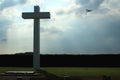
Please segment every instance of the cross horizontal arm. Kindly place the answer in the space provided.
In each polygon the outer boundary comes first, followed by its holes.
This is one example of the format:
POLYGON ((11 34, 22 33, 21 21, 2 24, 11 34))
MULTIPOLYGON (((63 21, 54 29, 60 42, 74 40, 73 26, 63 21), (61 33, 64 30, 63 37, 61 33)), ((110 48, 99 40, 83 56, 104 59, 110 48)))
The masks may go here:
POLYGON ((26 13, 22 13, 22 17, 25 19, 49 19, 50 17, 50 13, 48 12, 42 12, 36 13, 32 13, 24 12, 26 13))

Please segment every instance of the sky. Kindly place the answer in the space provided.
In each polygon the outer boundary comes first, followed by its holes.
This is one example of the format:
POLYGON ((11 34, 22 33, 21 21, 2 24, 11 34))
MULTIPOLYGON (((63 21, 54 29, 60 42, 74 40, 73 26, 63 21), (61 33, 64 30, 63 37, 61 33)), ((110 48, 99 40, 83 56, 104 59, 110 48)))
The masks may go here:
POLYGON ((51 19, 41 19, 40 22, 40 53, 45 54, 109 54, 107 53, 112 54, 120 53, 120 4, 119 6, 120 0, 0 0, 0 54, 12 54, 17 53, 32 52, 33 50, 33 20, 31 19, 25 19, 21 18, 22 12, 33 12, 33 9, 35 5, 39 5, 40 7, 40 11, 43 12, 50 12, 51 16, 51 19), (90 12, 86 12, 86 9, 93 10, 90 12))

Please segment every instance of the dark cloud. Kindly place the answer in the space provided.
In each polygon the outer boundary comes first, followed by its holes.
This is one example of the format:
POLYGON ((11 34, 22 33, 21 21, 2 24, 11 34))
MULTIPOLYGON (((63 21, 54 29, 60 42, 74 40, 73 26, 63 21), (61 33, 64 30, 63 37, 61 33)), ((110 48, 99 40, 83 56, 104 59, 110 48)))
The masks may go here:
POLYGON ((120 44, 119 46, 120 40, 120 15, 115 15, 115 14, 113 15, 107 15, 103 17, 98 16, 92 17, 94 16, 90 17, 82 18, 83 19, 76 18, 76 20, 72 20, 72 23, 69 23, 69 24, 71 27, 67 30, 64 32, 61 33, 64 35, 59 36, 59 39, 48 42, 45 44, 54 45, 51 47, 49 47, 48 51, 50 51, 52 53, 115 53, 120 52, 120 44))
POLYGON ((99 8, 101 4, 102 4, 104 0, 77 0, 75 1, 76 5, 82 5, 79 9, 79 7, 72 10, 71 12, 73 13, 73 12, 77 15, 79 15, 82 14, 80 15, 85 14, 86 11, 84 10, 89 9, 94 11, 99 10, 101 10, 99 8))
POLYGON ((23 4, 27 2, 27 0, 17 0, 21 3, 19 4, 23 4))
POLYGON ((0 19, 0 39, 3 43, 3 41, 7 41, 7 31, 9 27, 10 24, 11 26, 12 22, 12 21, 6 18, 1 16, 0 19))
POLYGON ((45 32, 45 29, 42 27, 40 27, 40 32, 45 32))
POLYGON ((87 9, 85 8, 90 9, 88 8, 93 9, 98 9, 101 4, 102 4, 104 0, 77 0, 74 2, 78 5, 82 5, 82 8, 84 8, 87 9))
POLYGON ((105 1, 103 0, 75 0, 74 3, 79 6, 82 6, 80 7, 75 7, 77 8, 73 7, 75 8, 69 10, 65 12, 64 10, 61 10, 55 13, 58 15, 69 14, 73 13, 77 15, 75 16, 85 14, 86 13, 86 9, 90 9, 94 11, 98 9, 99 9, 100 5, 105 1))
POLYGON ((56 28, 50 28, 52 29, 48 29, 48 32, 52 34, 55 34, 63 32, 56 28))
POLYGON ((90 0, 76 0, 75 2, 78 6, 80 4, 85 5, 90 3, 90 0))
POLYGON ((3 42, 6 42, 8 40, 4 38, 0 40, 3 42))
POLYGON ((18 4, 22 4, 26 3, 27 0, 2 0, 0 6, 0 11, 4 10, 6 8, 14 6, 18 4))
POLYGON ((113 16, 115 17, 108 16, 104 17, 106 18, 96 19, 91 19, 91 21, 86 23, 87 22, 80 22, 85 25, 82 27, 83 26, 79 23, 75 24, 72 25, 75 26, 79 26, 73 28, 67 32, 66 32, 67 34, 63 40, 60 41, 62 41, 61 44, 62 44, 64 49, 66 53, 72 53, 70 52, 74 53, 85 52, 83 53, 91 52, 95 53, 106 52, 119 52, 120 48, 119 42, 120 44, 120 30, 119 32, 120 28, 120 22, 119 24, 120 19, 119 18, 120 16, 113 16))
POLYGON ((65 13, 65 11, 63 10, 61 10, 55 13, 58 15, 61 15, 65 13))
POLYGON ((54 27, 48 28, 50 29, 46 28, 40 27, 40 31, 43 32, 47 32, 51 34, 57 34, 62 32, 62 31, 54 27))

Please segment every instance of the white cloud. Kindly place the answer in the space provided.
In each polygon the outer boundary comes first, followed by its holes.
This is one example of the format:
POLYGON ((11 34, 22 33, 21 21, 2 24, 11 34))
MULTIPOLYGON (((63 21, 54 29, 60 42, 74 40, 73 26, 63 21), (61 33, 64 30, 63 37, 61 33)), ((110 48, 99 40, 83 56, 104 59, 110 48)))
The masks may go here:
POLYGON ((19 10, 15 7, 10 7, 6 9, 4 9, 1 13, 1 15, 6 17, 7 18, 12 20, 12 21, 19 17, 21 17, 21 11, 19 10))
POLYGON ((29 23, 25 24, 27 23, 23 24, 22 22, 22 24, 18 23, 19 24, 15 24, 11 25, 11 26, 8 30, 7 34, 8 38, 7 44, 9 49, 7 50, 11 50, 10 49, 14 51, 15 52, 25 52, 29 51, 29 53, 32 49, 33 43, 33 28, 29 23))
POLYGON ((26 0, 2 0, 0 6, 0 11, 4 10, 4 9, 15 6, 19 4, 25 4, 26 2, 26 0))
POLYGON ((27 0, 27 5, 38 5, 42 3, 44 3, 45 0, 27 0))

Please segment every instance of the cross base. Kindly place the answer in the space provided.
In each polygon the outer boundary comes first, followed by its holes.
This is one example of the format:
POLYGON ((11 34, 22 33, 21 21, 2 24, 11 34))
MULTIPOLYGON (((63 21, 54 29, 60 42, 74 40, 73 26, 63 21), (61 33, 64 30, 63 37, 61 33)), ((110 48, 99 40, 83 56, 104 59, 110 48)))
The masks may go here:
POLYGON ((42 75, 43 75, 47 77, 55 77, 55 78, 59 77, 53 74, 49 73, 48 72, 41 69, 36 71, 35 70, 35 74, 39 75, 37 74, 42 75))
POLYGON ((7 71, 2 75, 9 76, 17 76, 15 75, 24 76, 36 76, 49 77, 57 78, 59 76, 57 76, 53 74, 49 73, 46 71, 39 69, 41 70, 33 71, 7 71))

